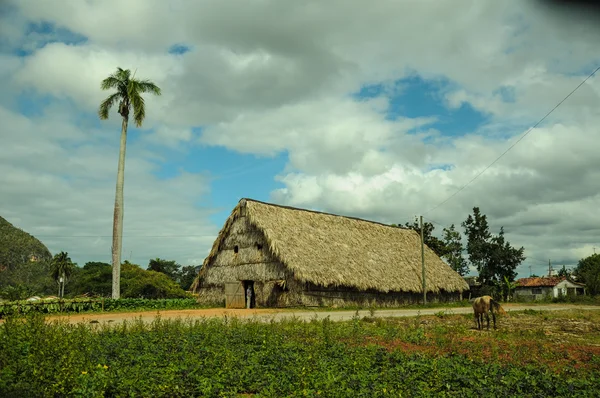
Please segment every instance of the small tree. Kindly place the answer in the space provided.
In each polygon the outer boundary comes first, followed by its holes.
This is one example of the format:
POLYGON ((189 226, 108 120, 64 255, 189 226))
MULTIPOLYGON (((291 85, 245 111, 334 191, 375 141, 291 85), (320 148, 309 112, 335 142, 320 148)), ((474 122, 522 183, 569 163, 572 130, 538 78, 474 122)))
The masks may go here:
POLYGON ((573 276, 577 277, 577 280, 584 283, 588 291, 592 295, 596 295, 600 293, 600 254, 594 254, 580 260, 573 272, 573 276))
POLYGON ((465 233, 468 237, 467 250, 471 264, 475 265, 479 273, 480 279, 483 285, 501 287, 505 276, 511 283, 516 276, 516 269, 525 259, 523 247, 516 249, 505 239, 503 227, 501 227, 498 235, 492 235, 489 231, 489 227, 487 221, 487 217, 481 213, 478 207, 473 207, 473 213, 461 224, 465 229, 465 233))
POLYGON ((480 280, 483 285, 489 284, 490 280, 492 276, 487 267, 487 259, 489 255, 489 240, 491 237, 486 215, 482 214, 478 207, 473 207, 473 215, 469 214, 466 220, 462 223, 467 239, 467 251, 470 263, 475 266, 479 274, 480 280))
POLYGON ((444 228, 443 244, 446 250, 444 257, 452 268, 462 276, 466 275, 469 271, 467 262, 462 253, 463 251, 463 246, 461 240, 461 233, 455 229, 455 225, 453 224, 448 228, 444 228))
POLYGON ((51 264, 51 272, 52 278, 56 281, 59 286, 58 296, 63 299, 64 293, 64 287, 68 278, 69 278, 74 271, 75 267, 67 253, 62 251, 53 257, 51 264))
POLYGON ((504 281, 502 289, 502 294, 505 298, 505 301, 509 301, 512 297, 512 293, 514 290, 518 285, 514 281, 510 281, 506 275, 503 276, 504 281))
POLYGON ((571 272, 568 270, 567 269, 565 265, 563 265, 561 269, 558 272, 558 276, 561 277, 569 277, 571 276, 571 272))
POLYGON ((186 266, 181 267, 179 284, 183 290, 189 290, 191 286, 199 272, 202 266, 200 265, 196 266, 190 265, 186 266))
POLYGON ((516 269, 526 258, 524 255, 524 247, 517 249, 511 246, 510 242, 505 240, 503 227, 501 227, 499 234, 495 236, 493 236, 490 242, 490 253, 487 266, 492 274, 492 278, 495 283, 501 283, 506 276, 511 283, 515 279, 517 274, 516 269))
POLYGON ((162 273, 166 275, 174 281, 179 282, 180 276, 180 265, 173 260, 168 260, 158 258, 150 260, 147 269, 149 271, 153 271, 162 273))

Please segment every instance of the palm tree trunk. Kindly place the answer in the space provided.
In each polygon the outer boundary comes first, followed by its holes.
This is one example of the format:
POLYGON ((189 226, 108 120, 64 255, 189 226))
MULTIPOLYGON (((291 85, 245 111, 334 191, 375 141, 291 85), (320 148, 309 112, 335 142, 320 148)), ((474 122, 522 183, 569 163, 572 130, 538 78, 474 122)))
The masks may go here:
POLYGON ((60 298, 62 299, 64 296, 64 288, 66 281, 66 279, 65 272, 62 273, 61 293, 60 298))
POLYGON ((112 299, 120 299, 120 274, 121 262, 122 240, 124 197, 123 199, 125 161, 128 118, 123 117, 122 127, 117 179, 113 223, 112 259, 113 276, 112 274, 112 299))

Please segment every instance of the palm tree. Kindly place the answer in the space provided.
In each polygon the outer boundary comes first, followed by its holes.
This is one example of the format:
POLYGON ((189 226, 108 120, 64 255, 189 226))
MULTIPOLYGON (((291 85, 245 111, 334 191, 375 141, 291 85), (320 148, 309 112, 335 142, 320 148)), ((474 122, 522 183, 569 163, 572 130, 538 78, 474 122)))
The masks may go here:
POLYGON ((53 257, 51 264, 51 275, 54 280, 58 283, 59 287, 58 295, 61 299, 64 295, 64 287, 68 278, 72 275, 75 265, 74 265, 66 252, 60 252, 53 257))
POLYGON ((112 298, 117 300, 120 296, 120 275, 123 221, 123 211, 124 201, 123 196, 125 159, 127 132, 130 111, 133 107, 133 118, 137 127, 141 127, 145 116, 145 103, 141 93, 152 93, 159 96, 162 90, 149 80, 137 80, 131 75, 130 70, 117 67, 117 71, 102 81, 101 90, 113 89, 117 91, 108 97, 100 104, 98 113, 101 120, 109 119, 109 110, 119 101, 118 113, 122 116, 122 125, 115 200, 113 223, 112 258, 113 275, 112 284, 112 298))

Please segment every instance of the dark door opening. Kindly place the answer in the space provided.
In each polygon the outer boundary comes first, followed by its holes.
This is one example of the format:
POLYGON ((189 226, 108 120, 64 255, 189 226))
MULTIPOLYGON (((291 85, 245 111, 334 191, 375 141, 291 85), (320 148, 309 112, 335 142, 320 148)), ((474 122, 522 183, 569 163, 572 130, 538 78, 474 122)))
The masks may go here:
POLYGON ((246 308, 255 308, 256 306, 256 300, 254 286, 254 281, 248 281, 250 280, 246 281, 243 281, 244 287, 246 304, 246 308))

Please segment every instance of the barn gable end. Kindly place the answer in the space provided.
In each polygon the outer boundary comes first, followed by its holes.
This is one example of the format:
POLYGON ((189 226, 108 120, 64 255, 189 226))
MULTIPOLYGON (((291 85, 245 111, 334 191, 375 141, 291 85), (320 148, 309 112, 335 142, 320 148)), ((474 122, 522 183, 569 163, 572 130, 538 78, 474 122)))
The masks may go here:
POLYGON ((290 279, 289 273, 284 266, 270 250, 263 232, 257 229, 244 214, 243 210, 231 221, 226 231, 215 244, 217 249, 214 256, 203 265, 202 288, 199 292, 201 298, 205 301, 222 303, 225 283, 239 282, 244 287, 244 281, 252 281, 256 304, 260 306, 276 306, 281 299, 281 294, 287 290, 285 281, 290 279))

